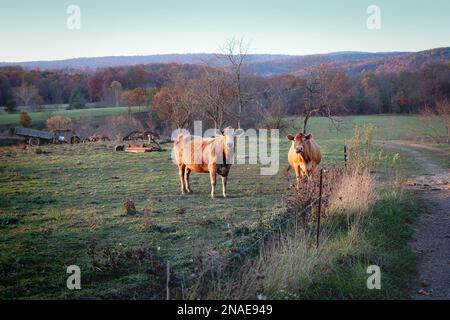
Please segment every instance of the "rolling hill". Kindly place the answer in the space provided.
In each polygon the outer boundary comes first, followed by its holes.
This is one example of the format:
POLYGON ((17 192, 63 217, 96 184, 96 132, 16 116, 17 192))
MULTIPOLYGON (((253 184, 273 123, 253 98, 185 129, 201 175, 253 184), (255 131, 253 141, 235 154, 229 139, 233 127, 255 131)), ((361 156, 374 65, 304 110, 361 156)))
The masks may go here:
MULTIPOLYGON (((382 73, 397 73, 402 71, 415 70, 422 68, 426 64, 432 62, 442 62, 446 63, 450 61, 450 47, 446 47, 417 52, 382 52, 376 53, 352 51, 298 56, 292 55, 252 54, 247 57, 246 70, 253 74, 267 77, 285 74, 293 74, 299 76, 305 76, 320 68, 338 68, 346 70, 351 76, 367 72, 382 73)), ((88 68, 92 69, 128 65, 137 65, 159 63, 198 64, 207 64, 211 66, 223 66, 226 60, 214 54, 170 54, 139 56, 122 56, 79 58, 63 60, 47 61, 36 61, 12 63, 0 63, 0 66, 7 66, 16 65, 28 69, 81 69, 88 68)))

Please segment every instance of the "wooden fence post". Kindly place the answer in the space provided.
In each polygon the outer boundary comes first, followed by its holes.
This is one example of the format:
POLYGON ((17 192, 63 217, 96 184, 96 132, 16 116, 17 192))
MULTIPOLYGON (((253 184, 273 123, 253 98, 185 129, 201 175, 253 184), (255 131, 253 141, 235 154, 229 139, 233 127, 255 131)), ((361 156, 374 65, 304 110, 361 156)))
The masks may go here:
POLYGON ((319 248, 320 238, 320 228, 322 204, 322 198, 323 178, 323 169, 321 169, 320 172, 319 194, 318 214, 317 215, 317 225, 316 244, 316 248, 319 248))
POLYGON ((347 147, 345 143, 344 146, 344 158, 345 168, 347 168, 347 163, 348 159, 347 152, 347 147))
POLYGON ((171 262, 167 261, 166 278, 166 300, 170 300, 169 281, 170 283, 170 263, 171 262))

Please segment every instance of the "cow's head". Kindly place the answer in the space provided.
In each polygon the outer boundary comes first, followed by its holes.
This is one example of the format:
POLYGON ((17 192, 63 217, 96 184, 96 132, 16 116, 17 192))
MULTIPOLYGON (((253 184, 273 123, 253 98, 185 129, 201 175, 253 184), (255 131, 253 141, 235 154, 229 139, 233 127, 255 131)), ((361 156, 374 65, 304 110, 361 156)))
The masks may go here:
POLYGON ((310 142, 313 137, 311 133, 307 135, 302 134, 304 133, 299 132, 294 136, 289 134, 287 137, 288 140, 292 141, 293 144, 295 149, 296 153, 300 154, 304 154, 309 148, 310 146, 310 142))

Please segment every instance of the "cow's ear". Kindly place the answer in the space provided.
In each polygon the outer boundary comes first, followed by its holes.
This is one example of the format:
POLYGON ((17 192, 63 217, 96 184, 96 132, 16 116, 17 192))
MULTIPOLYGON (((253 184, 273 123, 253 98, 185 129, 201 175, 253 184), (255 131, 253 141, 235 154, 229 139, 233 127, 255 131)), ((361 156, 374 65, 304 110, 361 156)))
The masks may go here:
POLYGON ((243 135, 244 134, 244 130, 242 129, 236 129, 234 132, 234 136, 239 137, 243 135))
POLYGON ((312 133, 311 133, 307 135, 306 138, 307 139, 312 139, 313 137, 312 133))
POLYGON ((287 134, 287 139, 291 141, 292 141, 294 140, 294 136, 290 134, 288 136, 287 134))

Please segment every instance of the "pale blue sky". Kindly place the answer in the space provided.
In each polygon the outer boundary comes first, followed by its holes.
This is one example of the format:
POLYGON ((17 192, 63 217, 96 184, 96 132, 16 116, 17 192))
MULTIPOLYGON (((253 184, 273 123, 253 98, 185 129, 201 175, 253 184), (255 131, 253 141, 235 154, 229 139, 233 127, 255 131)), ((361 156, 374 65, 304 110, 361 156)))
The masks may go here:
POLYGON ((164 53, 185 53, 216 52, 226 39, 243 36, 252 42, 251 53, 305 54, 352 50, 365 51, 416 51, 438 47, 450 46, 450 0, 344 0, 340 1, 332 0, 221 0, 135 0, 117 1, 95 0, 28 0, 0 0, 0 61, 52 60, 78 57, 116 55, 140 55, 164 53), (66 8, 73 3, 81 8, 81 30, 71 31, 66 28, 66 8), (366 9, 371 3, 381 7, 381 30, 368 30, 366 26, 366 9))

